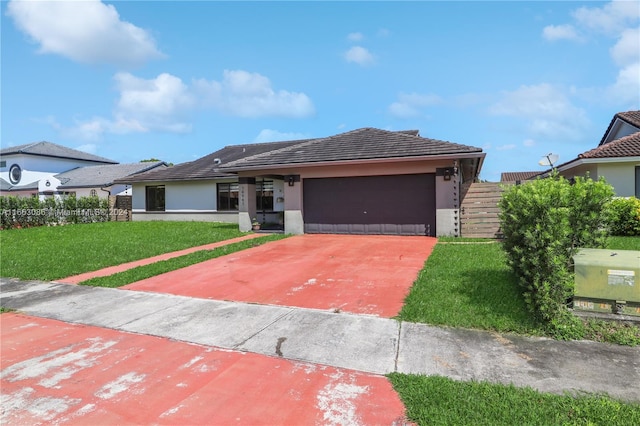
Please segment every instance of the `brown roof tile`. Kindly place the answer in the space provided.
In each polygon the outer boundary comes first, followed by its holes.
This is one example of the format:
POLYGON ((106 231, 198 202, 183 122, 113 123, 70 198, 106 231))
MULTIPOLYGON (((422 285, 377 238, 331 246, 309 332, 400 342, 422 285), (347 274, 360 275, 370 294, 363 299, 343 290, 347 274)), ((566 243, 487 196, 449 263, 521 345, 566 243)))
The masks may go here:
POLYGON ((615 114, 611 121, 600 142, 599 145, 603 145, 608 137, 610 132, 617 120, 621 120, 639 129, 640 129, 640 110, 633 110, 635 111, 620 112, 615 114))
POLYGON ((524 172, 505 172, 501 173, 501 177, 500 182, 512 182, 529 180, 541 174, 543 172, 535 171, 526 171, 524 172))
POLYGON ((640 132, 637 132, 630 135, 614 140, 589 151, 583 153, 578 156, 578 158, 604 158, 623 157, 640 156, 640 132))
POLYGON ((371 128, 362 128, 324 138, 311 139, 301 143, 280 149, 252 156, 248 156, 221 166, 221 170, 240 170, 247 167, 273 166, 356 160, 367 160, 393 158, 406 158, 437 155, 468 153, 481 153, 483 149, 439 140, 423 138, 407 132, 397 132, 371 128))

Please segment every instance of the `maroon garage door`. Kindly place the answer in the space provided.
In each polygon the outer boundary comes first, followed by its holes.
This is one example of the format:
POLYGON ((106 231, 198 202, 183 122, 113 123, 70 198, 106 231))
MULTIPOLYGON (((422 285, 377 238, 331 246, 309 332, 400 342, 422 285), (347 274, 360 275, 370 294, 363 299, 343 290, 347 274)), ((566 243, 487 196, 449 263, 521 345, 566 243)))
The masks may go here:
POLYGON ((421 235, 435 235, 435 174, 414 174, 409 175, 347 177, 339 178, 315 178, 303 180, 305 233, 375 234, 421 235))

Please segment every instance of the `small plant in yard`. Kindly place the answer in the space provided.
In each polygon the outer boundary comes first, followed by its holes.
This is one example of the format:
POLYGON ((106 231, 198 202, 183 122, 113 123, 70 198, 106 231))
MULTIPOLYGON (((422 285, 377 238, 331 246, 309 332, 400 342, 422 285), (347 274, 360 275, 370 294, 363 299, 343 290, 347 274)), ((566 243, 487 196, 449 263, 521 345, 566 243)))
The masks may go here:
POLYGON ((606 207, 614 195, 613 188, 602 179, 595 181, 589 178, 576 177, 573 183, 556 174, 549 178, 511 187, 505 190, 499 203, 501 227, 504 234, 504 247, 508 262, 523 290, 525 301, 530 311, 559 337, 563 335, 570 339, 579 338, 583 332, 580 320, 573 318, 567 308, 567 302, 573 295, 573 257, 580 247, 605 248, 608 234, 607 229, 606 207))

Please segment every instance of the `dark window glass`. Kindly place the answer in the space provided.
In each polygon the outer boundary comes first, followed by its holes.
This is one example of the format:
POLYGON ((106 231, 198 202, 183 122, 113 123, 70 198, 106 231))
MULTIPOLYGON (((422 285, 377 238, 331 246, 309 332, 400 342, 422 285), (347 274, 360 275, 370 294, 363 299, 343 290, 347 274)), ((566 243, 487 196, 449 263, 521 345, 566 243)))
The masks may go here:
POLYGON ((146 186, 146 211, 165 211, 165 189, 164 184, 160 186, 146 186))
POLYGON ((636 198, 640 198, 640 166, 636 166, 635 169, 635 196, 636 198))
POLYGON ((257 211, 273 211, 274 205, 274 198, 273 196, 274 192, 273 181, 263 180, 265 181, 256 182, 256 205, 257 211))
POLYGON ((239 208, 239 198, 238 183, 217 183, 217 209, 220 211, 237 211, 239 208))

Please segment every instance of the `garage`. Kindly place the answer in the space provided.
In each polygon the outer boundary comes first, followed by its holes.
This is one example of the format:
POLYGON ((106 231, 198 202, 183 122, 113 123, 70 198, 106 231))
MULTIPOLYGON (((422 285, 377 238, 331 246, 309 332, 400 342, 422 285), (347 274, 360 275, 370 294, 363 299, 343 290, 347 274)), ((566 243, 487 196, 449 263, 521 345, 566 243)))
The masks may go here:
POLYGON ((435 235, 436 226, 435 221, 435 174, 408 174, 402 175, 317 178, 303 178, 303 212, 305 233, 421 235, 435 235))

